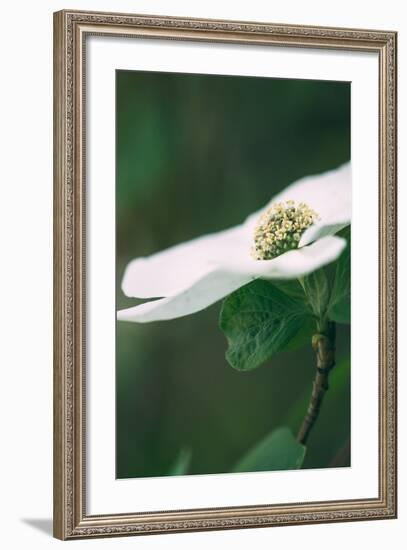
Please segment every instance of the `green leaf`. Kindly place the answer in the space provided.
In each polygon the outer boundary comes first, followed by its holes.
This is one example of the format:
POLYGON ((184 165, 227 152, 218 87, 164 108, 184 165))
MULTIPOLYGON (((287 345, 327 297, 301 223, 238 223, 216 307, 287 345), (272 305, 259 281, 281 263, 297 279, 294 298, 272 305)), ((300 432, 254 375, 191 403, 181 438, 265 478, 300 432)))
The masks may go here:
POLYGON ((274 285, 292 298, 301 302, 309 309, 316 319, 320 320, 324 318, 328 306, 330 295, 330 286, 324 267, 298 279, 291 280, 273 281, 274 285))
POLYGON ((305 295, 307 296, 308 302, 316 318, 320 320, 324 318, 328 305, 330 295, 330 291, 327 277, 324 268, 321 268, 309 274, 301 279, 303 286, 305 295))
POLYGON ((298 279, 291 279, 287 280, 273 280, 272 284, 289 296, 295 300, 306 303, 307 302, 307 298, 305 294, 304 289, 302 285, 298 279))
POLYGON ((330 320, 340 323, 350 323, 351 311, 350 295, 351 277, 351 243, 350 226, 340 234, 347 239, 347 246, 337 261, 335 275, 330 300, 328 307, 328 316, 330 320))
POLYGON ((238 462, 234 468, 233 472, 264 471, 291 470, 300 468, 305 457, 306 447, 296 441, 290 429, 286 427, 280 427, 272 432, 253 448, 238 462))
POLYGON ((227 338, 229 347, 226 353, 226 357, 231 366, 238 370, 247 371, 257 368, 277 353, 283 351, 309 318, 309 313, 304 303, 289 296, 268 281, 257 279, 228 296, 223 303, 220 315, 220 326, 227 338))
POLYGON ((192 456, 191 450, 185 448, 180 451, 178 456, 175 462, 171 467, 167 475, 175 476, 187 474, 190 464, 192 456))

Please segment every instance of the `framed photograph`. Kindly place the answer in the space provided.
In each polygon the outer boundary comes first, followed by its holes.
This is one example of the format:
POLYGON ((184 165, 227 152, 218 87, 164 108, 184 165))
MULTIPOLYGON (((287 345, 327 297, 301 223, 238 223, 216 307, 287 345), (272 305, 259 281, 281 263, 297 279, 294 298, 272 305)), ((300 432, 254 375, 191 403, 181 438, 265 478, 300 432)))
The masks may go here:
POLYGON ((389 31, 313 27, 60 10, 54 16, 54 536, 64 539, 396 518, 396 33, 389 31))

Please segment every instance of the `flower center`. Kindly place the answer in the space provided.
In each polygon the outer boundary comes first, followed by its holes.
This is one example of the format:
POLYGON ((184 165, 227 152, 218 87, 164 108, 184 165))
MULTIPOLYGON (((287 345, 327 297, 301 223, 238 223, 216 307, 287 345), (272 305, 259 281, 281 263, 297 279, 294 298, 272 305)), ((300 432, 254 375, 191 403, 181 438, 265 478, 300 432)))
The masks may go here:
POLYGON ((252 257, 257 260, 267 260, 272 259, 290 250, 297 248, 303 232, 319 219, 319 215, 306 204, 302 202, 297 205, 292 199, 285 202, 275 203, 262 214, 255 228, 254 237, 254 244, 251 251, 252 257))

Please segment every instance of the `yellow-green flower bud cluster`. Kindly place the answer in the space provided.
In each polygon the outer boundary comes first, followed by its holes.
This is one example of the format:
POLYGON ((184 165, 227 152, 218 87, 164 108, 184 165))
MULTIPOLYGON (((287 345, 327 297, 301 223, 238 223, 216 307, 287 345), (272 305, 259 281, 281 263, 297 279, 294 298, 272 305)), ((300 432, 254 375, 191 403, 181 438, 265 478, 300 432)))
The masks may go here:
POLYGON ((254 234, 254 245, 251 252, 254 259, 259 260, 270 260, 290 250, 297 248, 303 232, 319 219, 319 215, 306 204, 302 202, 297 205, 292 199, 285 202, 275 203, 262 214, 256 226, 254 234))

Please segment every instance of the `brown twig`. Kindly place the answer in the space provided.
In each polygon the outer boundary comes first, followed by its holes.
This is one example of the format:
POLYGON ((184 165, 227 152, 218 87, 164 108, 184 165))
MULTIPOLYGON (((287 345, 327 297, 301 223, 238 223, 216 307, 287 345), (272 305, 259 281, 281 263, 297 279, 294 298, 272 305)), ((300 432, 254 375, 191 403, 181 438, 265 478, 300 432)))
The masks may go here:
POLYGON ((317 364, 317 368, 310 401, 306 414, 297 436, 297 441, 302 444, 306 443, 310 432, 318 417, 323 399, 325 394, 328 389, 328 383, 329 373, 335 364, 335 323, 327 323, 326 329, 314 335, 312 339, 312 345, 316 354, 317 364))

